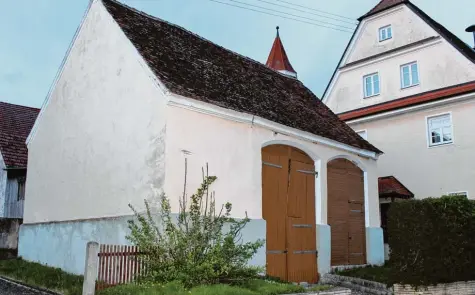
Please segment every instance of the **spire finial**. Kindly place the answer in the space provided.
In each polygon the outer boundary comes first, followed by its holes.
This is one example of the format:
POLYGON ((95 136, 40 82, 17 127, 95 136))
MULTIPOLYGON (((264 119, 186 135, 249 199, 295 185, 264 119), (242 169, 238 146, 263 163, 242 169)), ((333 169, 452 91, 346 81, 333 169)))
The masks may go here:
POLYGON ((277 38, 279 35, 279 26, 276 26, 277 34, 277 38))

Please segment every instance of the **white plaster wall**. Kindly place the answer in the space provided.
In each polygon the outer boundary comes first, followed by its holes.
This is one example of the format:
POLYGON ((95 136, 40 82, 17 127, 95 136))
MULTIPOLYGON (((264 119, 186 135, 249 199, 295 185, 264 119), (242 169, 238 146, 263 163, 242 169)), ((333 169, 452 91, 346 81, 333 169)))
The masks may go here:
POLYGON ((368 174, 369 210, 369 215, 366 226, 379 226, 380 222, 377 186, 377 164, 375 160, 365 159, 335 148, 300 140, 287 136, 253 125, 235 122, 177 107, 169 106, 168 111, 166 142, 166 158, 167 176, 165 182, 165 190, 172 200, 172 210, 178 209, 178 197, 182 194, 184 177, 184 162, 185 156, 188 160, 188 193, 191 195, 201 182, 201 168, 209 163, 209 174, 219 177, 213 186, 216 196, 217 205, 230 201, 233 205, 233 217, 244 217, 246 210, 249 218, 262 219, 261 184, 261 148, 268 143, 281 143, 291 145, 300 148, 316 160, 316 169, 319 173, 316 183, 317 187, 317 224, 326 224, 327 220, 326 209, 327 204, 326 177, 326 163, 335 156, 345 156, 360 162, 365 168, 368 174), (192 154, 185 155, 183 149, 192 154))
POLYGON ((393 175, 415 194, 415 198, 438 197, 449 192, 468 191, 470 199, 475 199, 475 139, 473 132, 475 113, 475 95, 471 100, 416 112, 359 124, 349 124, 354 130, 366 129, 369 141, 385 152, 378 161, 379 176, 393 175), (452 112, 454 144, 428 148, 426 130, 426 117, 447 112, 452 112))
POLYGON ((344 112, 420 93, 428 91, 475 80, 475 65, 443 39, 439 39, 435 44, 420 49, 395 56, 388 57, 382 60, 376 62, 368 63, 340 70, 336 81, 328 95, 327 105, 336 113, 344 112), (420 85, 401 90, 400 66, 415 61, 418 63, 420 85), (364 98, 363 81, 364 75, 379 72, 380 82, 380 95, 367 98, 364 98))
POLYGON ((0 152, 0 217, 4 217, 4 211, 5 201, 7 182, 7 172, 5 169, 6 167, 2 156, 0 152))
POLYGON ((423 20, 405 5, 402 5, 371 17, 363 21, 361 25, 361 33, 355 41, 355 45, 348 55, 347 63, 355 61, 387 51, 396 48, 419 41, 432 36, 436 36, 439 34, 434 30, 423 20), (381 42, 379 42, 379 29, 388 25, 392 25, 392 39, 381 42))
POLYGON ((165 125, 165 104, 163 95, 149 76, 133 46, 107 12, 100 1, 94 1, 64 66, 63 71, 39 120, 37 132, 29 144, 28 176, 24 222, 29 223, 80 219, 131 214, 128 203, 140 206, 151 193, 153 187, 161 187, 164 176, 163 158, 165 125))

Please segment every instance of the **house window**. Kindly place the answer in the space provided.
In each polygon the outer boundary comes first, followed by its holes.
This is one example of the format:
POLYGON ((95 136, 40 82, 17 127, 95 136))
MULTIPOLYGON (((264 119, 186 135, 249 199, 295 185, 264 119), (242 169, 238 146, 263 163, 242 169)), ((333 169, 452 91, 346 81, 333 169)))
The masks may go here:
POLYGON ((377 73, 376 73, 364 76, 364 96, 365 98, 373 96, 381 94, 380 93, 380 83, 379 74, 377 73))
POLYGON ((453 142, 452 122, 451 118, 451 114, 445 114, 427 118, 427 125, 429 146, 434 146, 451 143, 453 142))
POLYGON ((401 67, 401 88, 405 88, 417 85, 419 84, 418 66, 417 62, 414 62, 409 64, 403 65, 401 67))
POLYGON ((25 198, 25 177, 21 177, 17 179, 18 183, 17 198, 18 201, 26 199, 25 198))
POLYGON ((448 196, 456 196, 468 198, 468 192, 466 191, 462 191, 458 192, 454 192, 448 193, 448 196))
POLYGON ((391 25, 390 25, 383 27, 379 29, 379 41, 381 42, 392 38, 392 29, 391 25))
POLYGON ((355 132, 360 136, 366 140, 367 138, 367 132, 366 130, 363 130, 355 132))

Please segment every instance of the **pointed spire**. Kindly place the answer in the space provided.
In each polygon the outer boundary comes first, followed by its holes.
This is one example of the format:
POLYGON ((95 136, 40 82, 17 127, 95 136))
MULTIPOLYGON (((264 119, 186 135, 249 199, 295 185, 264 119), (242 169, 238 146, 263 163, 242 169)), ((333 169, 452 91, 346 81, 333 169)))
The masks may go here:
POLYGON ((266 63, 267 66, 283 74, 296 78, 297 74, 290 63, 280 38, 279 31, 279 25, 276 28, 276 36, 271 50, 266 63))

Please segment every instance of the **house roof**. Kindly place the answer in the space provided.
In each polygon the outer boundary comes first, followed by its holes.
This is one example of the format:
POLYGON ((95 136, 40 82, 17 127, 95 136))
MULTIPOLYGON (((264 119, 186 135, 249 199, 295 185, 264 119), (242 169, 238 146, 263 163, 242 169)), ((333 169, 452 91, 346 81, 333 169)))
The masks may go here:
MULTIPOLYGON (((337 65, 323 94, 323 98, 327 93, 329 88, 336 74, 339 69, 344 57, 350 48, 350 46, 358 31, 361 25, 361 21, 370 16, 381 12, 401 4, 405 4, 417 15, 437 32, 456 49, 468 59, 475 64, 475 50, 468 45, 442 25, 437 22, 415 5, 408 0, 382 0, 372 9, 367 13, 359 18, 358 19, 360 22, 354 32, 337 65)), ((378 57, 377 55, 372 58, 378 57)), ((403 47, 399 49, 405 48, 403 47)))
POLYGON ((401 4, 409 2, 408 0, 381 0, 379 3, 368 12, 362 16, 358 18, 359 21, 370 16, 386 10, 401 4))
POLYGON ((401 98, 357 109, 342 113, 338 115, 341 120, 347 121, 373 115, 421 104, 450 98, 459 95, 475 92, 475 81, 457 85, 438 89, 401 98))
POLYGON ((291 65, 283 45, 279 35, 279 27, 277 27, 277 33, 271 50, 267 60, 266 65, 271 68, 278 71, 285 71, 297 74, 291 65))
POLYGON ((384 177, 380 177, 378 180, 379 198, 391 197, 395 197, 408 199, 409 198, 414 198, 414 194, 401 183, 396 177, 392 176, 388 176, 384 177))
POLYGON ((182 28, 129 7, 114 0, 102 0, 105 7, 160 81, 173 93, 236 111, 255 115, 284 125, 302 130, 358 148, 380 153, 382 152, 362 138, 343 122, 308 89, 298 80, 283 75, 258 62, 228 50, 182 28))
POLYGON ((25 142, 32 128, 40 110, 36 108, 29 107, 0 102, 0 150, 7 168, 26 168, 27 166, 28 151, 25 142))

